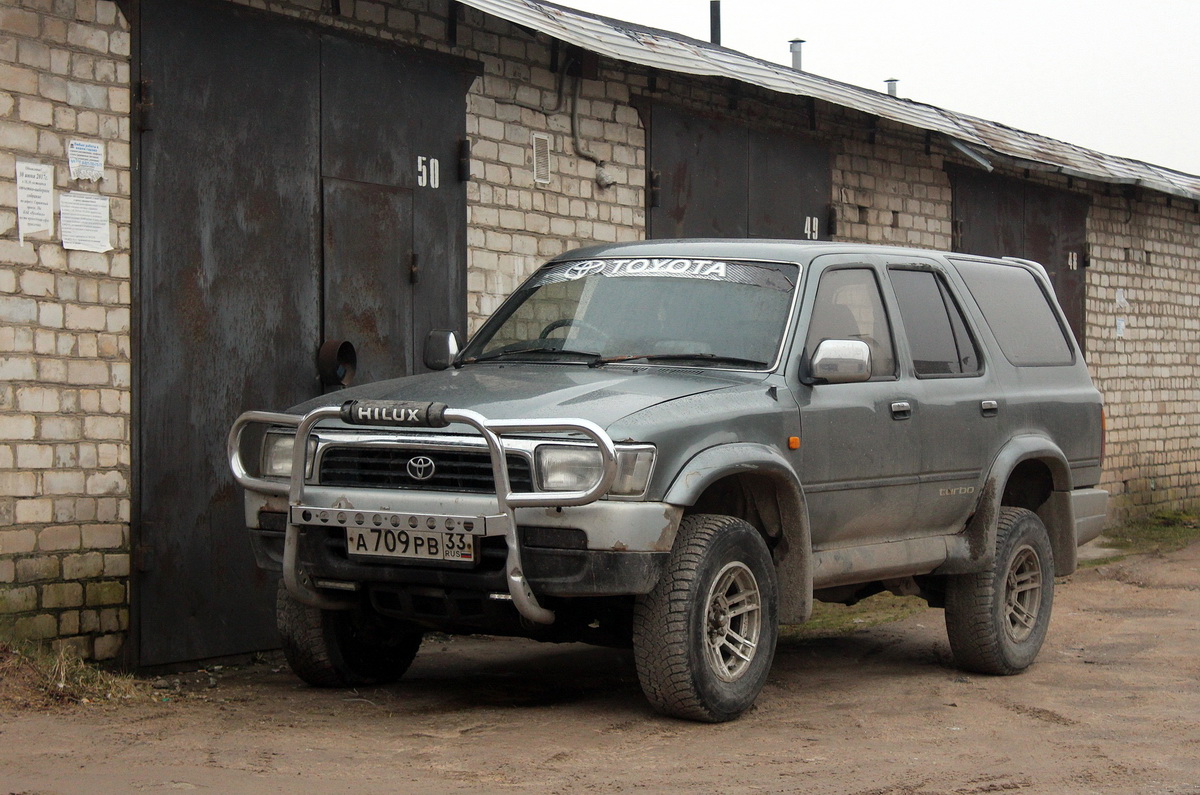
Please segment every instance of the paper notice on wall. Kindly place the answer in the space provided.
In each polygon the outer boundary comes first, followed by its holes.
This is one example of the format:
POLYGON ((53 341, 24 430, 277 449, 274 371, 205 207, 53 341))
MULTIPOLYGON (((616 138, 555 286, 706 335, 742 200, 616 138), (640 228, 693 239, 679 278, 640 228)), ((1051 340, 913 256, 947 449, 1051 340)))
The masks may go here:
POLYGON ((17 161, 16 168, 18 219, 18 239, 23 246, 26 236, 43 232, 49 235, 53 234, 54 165, 17 161))
POLYGON ((109 220, 109 198, 91 193, 73 191, 64 194, 60 201, 63 248, 95 252, 104 252, 112 250, 109 220))
POLYGON ((104 144, 99 142, 72 140, 68 144, 68 161, 71 180, 87 180, 95 182, 103 178, 105 154, 104 144))

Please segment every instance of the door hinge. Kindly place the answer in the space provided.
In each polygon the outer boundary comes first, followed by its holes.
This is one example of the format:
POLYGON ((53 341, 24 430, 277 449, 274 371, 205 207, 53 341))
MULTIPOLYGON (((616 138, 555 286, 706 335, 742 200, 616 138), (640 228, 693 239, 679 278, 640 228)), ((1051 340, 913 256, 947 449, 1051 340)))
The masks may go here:
POLYGON ((142 131, 153 130, 152 118, 153 101, 151 91, 152 81, 143 77, 138 83, 136 89, 136 100, 134 108, 137 130, 142 131))
POLYGON ((153 570, 155 566, 155 550, 153 546, 148 544, 136 544, 133 550, 133 564, 137 571, 141 572, 145 572, 153 570))
POLYGON ((461 139, 459 144, 458 163, 458 174, 460 182, 469 182, 471 175, 471 144, 469 139, 461 139))

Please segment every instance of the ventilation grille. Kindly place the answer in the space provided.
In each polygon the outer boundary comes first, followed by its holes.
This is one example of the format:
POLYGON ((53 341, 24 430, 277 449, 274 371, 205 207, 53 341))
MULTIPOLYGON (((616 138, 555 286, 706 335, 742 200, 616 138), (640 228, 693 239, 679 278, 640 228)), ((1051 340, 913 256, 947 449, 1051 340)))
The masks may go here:
POLYGON ((534 181, 539 184, 548 184, 550 180, 550 138, 548 134, 538 133, 532 133, 532 140, 534 181))

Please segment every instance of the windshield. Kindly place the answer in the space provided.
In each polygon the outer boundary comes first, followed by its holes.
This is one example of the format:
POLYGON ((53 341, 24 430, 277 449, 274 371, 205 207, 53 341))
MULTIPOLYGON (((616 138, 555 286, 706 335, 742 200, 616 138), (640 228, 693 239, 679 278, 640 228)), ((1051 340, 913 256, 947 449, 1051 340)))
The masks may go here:
POLYGON ((693 259, 644 258, 584 260, 547 265, 513 295, 463 352, 462 362, 496 359, 550 361, 579 361, 594 365, 629 360, 670 360, 680 364, 759 370, 774 364, 786 326, 800 270, 795 264, 693 259))

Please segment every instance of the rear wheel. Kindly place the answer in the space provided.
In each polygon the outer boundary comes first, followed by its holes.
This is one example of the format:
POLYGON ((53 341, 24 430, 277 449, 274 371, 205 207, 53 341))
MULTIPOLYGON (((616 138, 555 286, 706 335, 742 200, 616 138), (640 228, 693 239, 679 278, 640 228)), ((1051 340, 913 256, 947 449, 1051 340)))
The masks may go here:
POLYGON ((636 667, 642 687, 653 707, 666 715, 708 722, 727 721, 737 717, 754 703, 769 674, 777 637, 777 586, 772 560, 763 538, 750 524, 729 516, 695 515, 684 518, 664 575, 651 593, 639 598, 635 607, 633 637, 636 667))
POLYGON ((421 631, 361 610, 321 610, 296 601, 281 580, 277 593, 277 625, 286 659, 294 672, 308 684, 319 687, 338 687, 385 684, 399 679, 412 663, 422 640, 421 631))
POLYGON ((995 559, 989 571, 948 577, 945 614, 948 637, 956 664, 962 669, 980 673, 1009 675, 1021 672, 1033 662, 1041 648, 1048 629, 1053 601, 1054 575, 1053 555, 1047 531, 1036 514, 1023 508, 1003 507, 999 518, 995 559))

